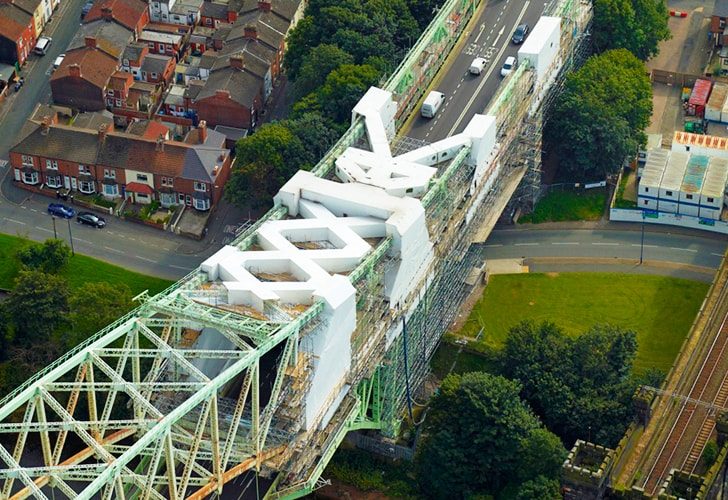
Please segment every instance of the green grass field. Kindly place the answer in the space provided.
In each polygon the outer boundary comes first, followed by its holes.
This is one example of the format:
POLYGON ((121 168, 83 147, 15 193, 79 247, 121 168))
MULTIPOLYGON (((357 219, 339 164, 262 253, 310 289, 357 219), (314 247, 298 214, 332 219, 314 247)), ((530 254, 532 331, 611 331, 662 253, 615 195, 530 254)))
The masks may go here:
MULTIPOLYGON (((164 279, 147 276, 82 255, 75 255, 70 261, 68 266, 61 274, 68 282, 72 290, 87 282, 106 282, 114 284, 121 283, 127 284, 135 295, 145 290, 152 294, 162 291, 169 286, 172 282, 164 279)), ((13 236, 0 234, 0 287, 10 289, 14 286, 14 279, 17 275, 19 270, 19 264, 15 258, 15 254, 19 248, 32 243, 28 240, 13 236)))
POLYGON ((536 204, 533 213, 525 215, 519 218, 519 223, 534 223, 583 220, 599 220, 604 210, 606 196, 604 188, 595 190, 574 192, 570 191, 552 191, 536 204))
POLYGON ((568 334, 577 335, 596 323, 607 323, 634 330, 637 334, 639 346, 635 367, 638 372, 650 367, 669 370, 708 290, 708 284, 663 276, 597 273, 493 275, 482 297, 475 306, 460 334, 475 338, 481 327, 485 329, 480 341, 488 347, 497 349, 502 345, 510 328, 521 320, 551 321, 562 327, 568 334))

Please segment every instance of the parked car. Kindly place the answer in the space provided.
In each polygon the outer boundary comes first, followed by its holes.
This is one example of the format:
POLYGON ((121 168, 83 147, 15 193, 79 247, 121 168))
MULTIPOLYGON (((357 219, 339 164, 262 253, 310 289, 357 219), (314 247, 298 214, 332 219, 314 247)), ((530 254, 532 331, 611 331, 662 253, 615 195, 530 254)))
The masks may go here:
POLYGON ((528 34, 530 30, 529 25, 525 23, 518 25, 512 37, 512 42, 515 44, 519 44, 523 42, 528 34))
POLYGON ((106 226, 106 220, 90 212, 79 212, 77 218, 77 223, 89 225, 100 229, 106 226))
POLYGON ((54 70, 58 68, 62 63, 65 57, 65 53, 64 53, 62 54, 61 54, 54 60, 53 67, 54 70))
POLYGON ((44 56, 49 48, 52 42, 52 37, 44 36, 39 37, 33 50, 37 55, 44 56))
POLYGON ((52 215, 69 219, 75 215, 75 210, 72 208, 59 203, 50 203, 47 208, 48 213, 52 215))
POLYGON ((508 56, 505 61, 502 67, 500 72, 501 76, 505 77, 511 73, 516 66, 517 61, 515 56, 508 56))
POLYGON ((82 9, 81 17, 82 19, 86 16, 93 6, 93 0, 88 0, 84 5, 82 9))

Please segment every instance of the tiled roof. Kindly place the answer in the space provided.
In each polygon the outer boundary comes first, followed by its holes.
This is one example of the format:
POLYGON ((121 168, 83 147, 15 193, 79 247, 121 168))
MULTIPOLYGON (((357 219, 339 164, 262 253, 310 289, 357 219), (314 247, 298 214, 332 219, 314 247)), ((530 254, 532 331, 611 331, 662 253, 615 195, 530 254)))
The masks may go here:
POLYGON ((172 57, 155 54, 147 54, 143 60, 141 66, 141 70, 146 72, 149 76, 150 73, 155 73, 160 76, 162 75, 172 59, 172 57))
POLYGON ((7 38, 13 42, 16 42, 23 32, 32 21, 32 16, 13 4, 8 4, 0 3, 0 36, 7 38))
POLYGON ((32 15, 40 5, 42 0, 13 0, 13 4, 14 4, 21 9, 28 13, 32 15))
POLYGON ((129 86, 133 80, 133 74, 123 71, 115 71, 111 78, 109 83, 108 88, 116 90, 125 90, 129 86))
POLYGON ((79 64, 81 71, 81 78, 86 80, 93 84, 99 88, 104 88, 107 84, 111 76, 116 70, 116 60, 100 50, 85 47, 80 49, 69 51, 66 55, 60 67, 52 74, 51 81, 59 80, 70 76, 69 69, 72 64, 79 64))
POLYGON ((153 195, 153 189, 149 185, 142 183, 136 182, 132 182, 126 185, 126 191, 129 192, 139 193, 149 195, 153 195))
POLYGON ((96 133, 101 125, 107 125, 108 129, 113 131, 113 113, 106 110, 102 111, 96 112, 86 112, 77 114, 72 125, 75 128, 90 130, 96 133))
POLYGON ((142 136, 149 139, 155 139, 155 140, 161 136, 168 138, 169 130, 166 126, 161 123, 157 121, 149 121, 146 128, 142 136))
POLYGON ((728 0, 715 0, 714 8, 713 11, 713 15, 721 17, 728 17, 728 0))
POLYGON ((115 23, 109 23, 102 20, 98 20, 94 22, 81 25, 77 31, 68 47, 67 51, 86 46, 86 37, 91 37, 95 38, 97 47, 118 60, 126 47, 134 38, 134 32, 125 27, 115 23))
MULTIPOLYGON (((289 21, 291 21, 299 6, 303 0, 271 0, 272 10, 273 13, 289 21)), ((247 13, 253 11, 258 10, 258 0, 244 0, 240 12, 243 13, 247 13)))
POLYGON ((208 17, 215 19, 227 20, 228 10, 228 5, 220 3, 215 2, 211 2, 205 1, 202 6, 201 12, 201 16, 208 17))
POLYGON ((675 131, 673 141, 679 144, 701 146, 707 148, 728 150, 728 138, 716 136, 697 134, 687 132, 675 131))
POLYGON ((200 101, 215 95, 218 90, 227 90, 230 94, 231 99, 236 102, 247 107, 251 107, 254 99, 259 94, 261 87, 261 83, 260 79, 247 71, 243 71, 233 68, 221 69, 210 74, 204 87, 197 96, 196 101, 200 101))
POLYGON ((11 151, 23 154, 30 154, 50 158, 76 162, 82 164, 95 164, 99 143, 98 135, 95 131, 91 131, 65 126, 51 126, 44 136, 40 125, 24 139, 14 146, 11 151))
POLYGON ((107 7, 111 8, 111 15, 114 20, 120 24, 132 30, 135 30, 137 24, 141 19, 148 7, 147 4, 140 0, 97 0, 87 15, 84 21, 89 22, 103 18, 103 9, 107 7))
POLYGON ((127 45, 124 49, 122 53, 122 58, 131 61, 138 61, 140 58, 144 50, 147 46, 145 44, 134 42, 127 45))

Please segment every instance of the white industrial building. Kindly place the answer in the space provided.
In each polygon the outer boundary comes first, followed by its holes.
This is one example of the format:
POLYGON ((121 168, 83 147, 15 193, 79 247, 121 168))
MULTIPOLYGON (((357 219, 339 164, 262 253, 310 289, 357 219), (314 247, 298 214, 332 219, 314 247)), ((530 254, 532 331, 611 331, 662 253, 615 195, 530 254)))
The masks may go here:
POLYGON ((662 149, 649 151, 638 189, 638 206, 642 209, 715 220, 719 220, 725 199, 724 195, 728 181, 728 158, 712 157, 680 151, 670 151, 662 149))

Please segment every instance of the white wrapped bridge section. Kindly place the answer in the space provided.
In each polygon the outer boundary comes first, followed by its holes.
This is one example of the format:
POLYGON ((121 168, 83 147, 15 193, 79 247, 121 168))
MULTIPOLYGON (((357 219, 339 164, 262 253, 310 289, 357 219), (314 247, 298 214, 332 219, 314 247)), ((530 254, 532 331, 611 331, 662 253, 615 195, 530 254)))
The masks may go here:
POLYGON ((264 311, 266 304, 309 304, 318 299, 324 300, 325 307, 320 324, 300 346, 300 350, 310 350, 314 359, 314 374, 305 401, 305 429, 325 426, 347 387, 346 381, 351 365, 351 337, 356 327, 356 290, 344 273, 354 270, 374 248, 364 239, 390 237, 393 242, 388 255, 394 262, 385 275, 385 295, 392 307, 403 305, 410 293, 422 286, 434 258, 432 242, 428 233, 425 209, 417 197, 423 195, 435 181, 438 171, 435 166, 453 158, 464 146, 471 150, 466 163, 475 169, 474 183, 486 182, 496 148, 494 116, 476 115, 463 133, 396 157, 392 156, 389 140, 394 134, 395 103, 390 92, 372 87, 353 110, 353 118, 364 117, 370 151, 349 147, 336 161, 336 173, 340 181, 319 178, 309 172, 299 171, 281 189, 274 199, 276 206, 286 206, 290 219, 265 222, 257 232, 257 241, 262 250, 246 251, 228 245, 200 265, 210 281, 221 281, 228 294, 228 302, 264 311), (257 278, 263 273, 283 273, 292 281, 268 281, 257 278), (304 242, 326 242, 325 248, 305 249, 295 244, 304 242))

